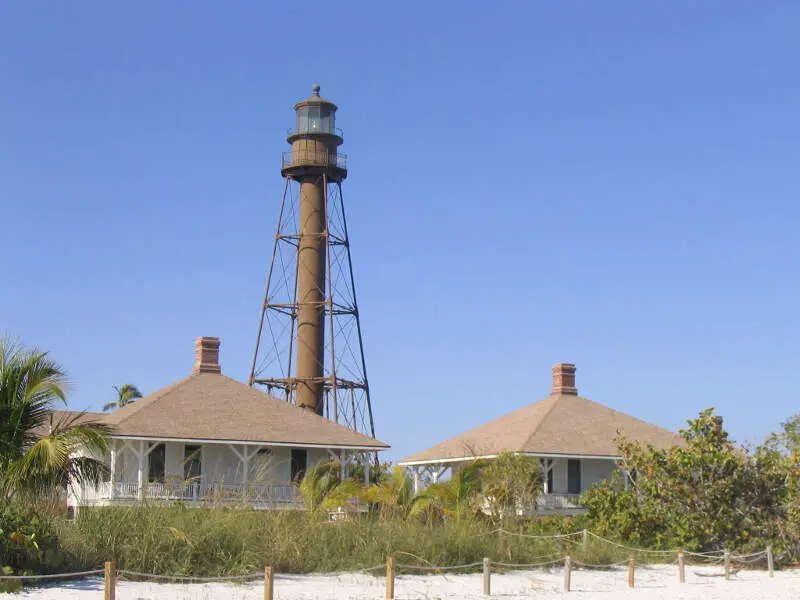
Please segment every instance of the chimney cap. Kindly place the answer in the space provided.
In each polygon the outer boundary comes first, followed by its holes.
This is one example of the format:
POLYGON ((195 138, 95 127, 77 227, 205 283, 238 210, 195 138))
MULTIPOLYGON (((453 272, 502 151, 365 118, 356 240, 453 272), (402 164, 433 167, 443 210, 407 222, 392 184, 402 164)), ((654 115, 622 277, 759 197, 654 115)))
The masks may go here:
POLYGON ((195 339, 195 362, 193 370, 193 374, 208 373, 221 374, 221 368, 219 362, 219 348, 221 343, 219 337, 202 336, 195 339))
POLYGON ((553 386, 551 390, 551 395, 577 395, 578 393, 576 386, 575 376, 576 368, 575 364, 571 363, 562 362, 554 364, 552 368, 553 378, 553 386))

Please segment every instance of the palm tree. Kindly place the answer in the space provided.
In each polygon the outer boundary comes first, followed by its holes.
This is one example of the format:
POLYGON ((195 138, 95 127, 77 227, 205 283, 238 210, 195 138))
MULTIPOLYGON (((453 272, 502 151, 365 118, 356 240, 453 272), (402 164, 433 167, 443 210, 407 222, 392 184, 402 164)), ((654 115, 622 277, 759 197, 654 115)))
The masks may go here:
POLYGON ((6 339, 0 339, 0 497, 7 501, 12 497, 38 499, 74 483, 99 482, 107 470, 103 462, 90 457, 106 455, 108 427, 85 419, 85 413, 79 413, 54 421, 53 412, 57 402, 65 402, 65 375, 62 369, 43 352, 21 346, 6 339))
POLYGON ((376 506, 381 518, 403 517, 407 514, 414 497, 413 490, 413 484, 402 467, 395 467, 392 472, 383 475, 378 482, 370 486, 363 492, 362 496, 365 501, 376 506))
POLYGON ((327 495, 331 493, 340 483, 340 464, 336 461, 327 461, 319 463, 308 469, 299 485, 299 490, 301 495, 304 500, 309 511, 314 511, 320 508, 327 495))
POLYGON ((142 398, 142 394, 136 386, 127 382, 121 386, 112 386, 117 393, 117 400, 108 403, 103 406, 103 411, 108 411, 116 408, 120 408, 134 401, 139 398, 142 398))
POLYGON ((488 464, 485 460, 476 460, 457 470, 448 481, 434 484, 424 489, 413 498, 409 512, 409 516, 420 517, 428 521, 453 518, 457 519, 464 515, 477 513, 480 509, 480 502, 482 482, 482 472, 488 464))

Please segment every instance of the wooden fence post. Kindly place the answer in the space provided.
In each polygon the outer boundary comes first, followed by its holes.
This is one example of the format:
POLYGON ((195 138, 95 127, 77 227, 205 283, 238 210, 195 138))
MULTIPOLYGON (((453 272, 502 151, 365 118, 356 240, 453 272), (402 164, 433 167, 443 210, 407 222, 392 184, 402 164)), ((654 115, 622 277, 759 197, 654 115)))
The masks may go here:
POLYGON ((767 561, 769 576, 774 578, 774 560, 771 546, 768 546, 766 551, 767 555, 767 561))
POLYGON ((635 561, 634 556, 630 556, 628 562, 628 587, 633 589, 634 585, 634 577, 635 561))
POLYGON ((264 596, 264 600, 273 600, 274 594, 273 571, 271 566, 265 566, 265 579, 264 596))
POLYGON ((724 576, 727 581, 730 577, 730 553, 728 550, 724 550, 724 576))
POLYGON ((114 561, 105 562, 104 575, 104 600, 115 600, 116 594, 115 595, 116 587, 116 570, 114 561))
MULTIPOLYGON (((585 552, 588 548, 589 539, 588 536, 588 531, 587 529, 583 529, 582 534, 582 546, 585 552)), ((584 559, 585 561, 585 556, 584 559)))
POLYGON ((679 580, 680 583, 685 583, 685 574, 684 557, 684 553, 681 547, 678 551, 678 556, 679 580))
POLYGON ((491 588, 490 579, 491 578, 490 567, 491 565, 489 557, 485 557, 483 560, 483 592, 485 596, 491 596, 491 588))
POLYGON ((571 576, 571 559, 570 555, 565 557, 564 572, 564 592, 570 592, 571 576))
POLYGON ((393 556, 387 557, 386 578, 386 600, 394 600, 394 589, 395 569, 394 560, 393 556))

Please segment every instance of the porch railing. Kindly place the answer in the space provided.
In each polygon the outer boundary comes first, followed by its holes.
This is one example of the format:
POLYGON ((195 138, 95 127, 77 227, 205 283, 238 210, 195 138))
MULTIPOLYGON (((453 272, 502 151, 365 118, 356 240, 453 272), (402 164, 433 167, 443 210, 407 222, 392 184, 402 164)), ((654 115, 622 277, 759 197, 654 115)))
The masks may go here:
POLYGON ((197 501, 217 503, 234 502, 277 504, 299 504, 301 500, 297 487, 289 484, 225 484, 219 483, 207 484, 187 482, 165 483, 152 482, 146 483, 141 490, 138 483, 124 482, 114 482, 113 489, 110 483, 100 484, 97 488, 85 490, 84 501, 111 500, 115 499, 128 500, 150 499, 154 500, 197 501))
POLYGON ((580 494, 552 493, 547 493, 538 497, 536 505, 538 510, 557 510, 582 509, 583 507, 580 503, 580 494))

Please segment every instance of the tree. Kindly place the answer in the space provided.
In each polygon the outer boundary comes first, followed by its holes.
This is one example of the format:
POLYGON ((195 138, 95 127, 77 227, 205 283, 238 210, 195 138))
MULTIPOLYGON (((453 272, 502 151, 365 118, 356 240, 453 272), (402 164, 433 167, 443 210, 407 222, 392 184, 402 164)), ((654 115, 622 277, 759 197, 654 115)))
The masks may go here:
POLYGON ((112 386, 117 393, 117 400, 108 403, 103 406, 103 412, 108 411, 116 408, 120 408, 142 397, 142 394, 136 386, 127 382, 121 386, 112 386))
POLYGON ((377 482, 368 487, 362 495, 363 499, 377 508, 379 515, 383 518, 406 517, 414 497, 413 490, 413 484, 402 467, 396 467, 389 473, 384 473, 377 482))
POLYGON ((331 493, 340 483, 340 475, 341 469, 338 461, 331 460, 318 463, 307 470, 302 480, 299 485, 299 491, 305 502, 307 509, 312 512, 320 508, 327 495, 331 493))
POLYGON ((730 441, 720 416, 707 409, 680 431, 683 443, 667 449, 659 449, 619 437, 618 447, 625 470, 635 473, 635 480, 628 489, 619 489, 619 481, 605 482, 584 494, 582 501, 599 529, 629 540, 652 546, 681 546, 694 549, 715 550, 744 545, 753 539, 769 540, 780 517, 786 478, 775 453, 762 447, 752 454, 730 441))
POLYGON ((541 489, 542 474, 539 462, 537 458, 507 452, 503 452, 490 462, 481 472, 481 492, 484 499, 483 507, 494 519, 502 519, 528 512, 534 505, 541 489))
POLYGON ((75 483, 99 482, 107 470, 104 463, 90 457, 106 455, 108 427, 86 419, 83 412, 54 421, 53 411, 57 403, 65 401, 64 385, 65 375, 61 367, 49 358, 47 353, 25 347, 0 338, 0 496, 7 502, 11 497, 39 499, 75 483))
POLYGON ((481 476, 488 463, 484 460, 475 460, 470 463, 456 470, 448 481, 433 484, 420 491, 413 499, 409 512, 409 516, 420 517, 430 522, 447 519, 458 519, 465 515, 473 515, 480 511, 482 481, 481 476))

